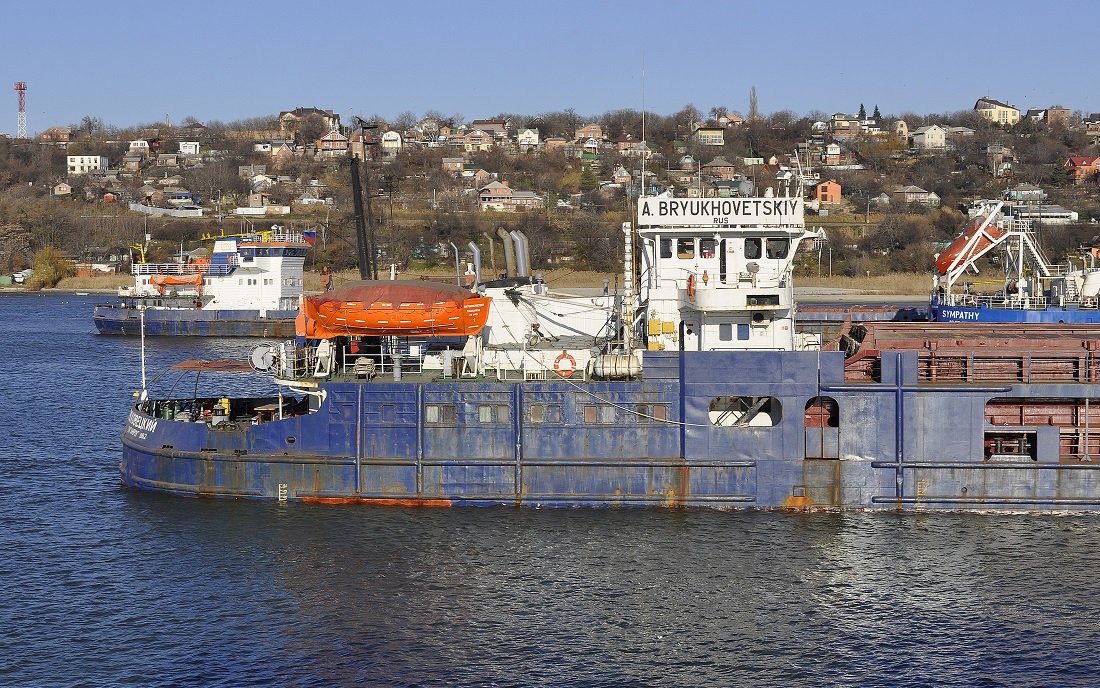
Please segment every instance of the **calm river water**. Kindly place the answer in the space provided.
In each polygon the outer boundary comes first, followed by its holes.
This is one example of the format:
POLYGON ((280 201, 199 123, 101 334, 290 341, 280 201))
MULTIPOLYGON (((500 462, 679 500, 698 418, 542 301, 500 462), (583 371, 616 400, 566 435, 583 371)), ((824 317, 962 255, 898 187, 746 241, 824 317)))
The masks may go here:
MULTIPOLYGON (((686 511, 455 509, 444 510, 286 505, 186 499, 135 492, 118 486, 119 434, 140 375, 138 340, 96 336, 90 319, 98 297, 0 295, 0 348, 6 361, 0 383, 0 500, 0 685, 9 686, 947 686, 1096 686, 1100 669, 1100 521, 1096 516, 821 514, 686 511)), ((243 358, 254 341, 149 340, 150 377, 181 358, 243 358)))

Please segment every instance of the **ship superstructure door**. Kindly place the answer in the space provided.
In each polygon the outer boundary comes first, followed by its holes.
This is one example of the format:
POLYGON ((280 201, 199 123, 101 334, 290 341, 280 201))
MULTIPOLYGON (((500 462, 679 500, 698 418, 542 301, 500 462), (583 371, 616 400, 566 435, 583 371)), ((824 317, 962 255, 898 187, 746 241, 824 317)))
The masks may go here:
POLYGON ((839 459, 839 408, 836 400, 830 397, 814 397, 807 402, 805 413, 805 459, 839 459))

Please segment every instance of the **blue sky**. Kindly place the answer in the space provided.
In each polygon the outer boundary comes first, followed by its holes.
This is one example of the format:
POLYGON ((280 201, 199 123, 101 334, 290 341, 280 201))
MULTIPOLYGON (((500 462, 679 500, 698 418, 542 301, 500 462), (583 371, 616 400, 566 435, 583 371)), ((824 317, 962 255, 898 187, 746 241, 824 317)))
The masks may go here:
POLYGON ((1025 109, 1059 105, 1086 113, 1100 111, 1100 82, 1086 48, 1100 22, 1100 0, 974 2, 934 0, 916 3, 732 2, 684 2, 667 0, 470 3, 444 2, 326 4, 279 0, 263 3, 197 0, 174 4, 23 2, 5 8, 5 34, 0 47, 0 132, 15 134, 17 125, 16 81, 27 81, 27 128, 31 134, 55 125, 70 125, 89 115, 119 127, 188 117, 229 122, 306 106, 366 117, 433 110, 471 120, 505 113, 529 115, 571 109, 586 117, 620 109, 642 109, 649 111, 668 116, 691 103, 705 114, 715 105, 747 113, 750 89, 755 85, 760 112, 856 112, 861 104, 890 114, 968 111, 979 97, 988 96, 1025 109), (826 16, 829 7, 841 8, 838 16, 826 16))

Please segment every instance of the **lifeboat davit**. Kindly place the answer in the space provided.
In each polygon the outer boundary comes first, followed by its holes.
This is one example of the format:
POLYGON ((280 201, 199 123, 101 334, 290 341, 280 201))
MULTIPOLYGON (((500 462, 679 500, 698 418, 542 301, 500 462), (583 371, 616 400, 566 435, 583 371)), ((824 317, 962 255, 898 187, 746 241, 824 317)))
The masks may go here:
POLYGON ((479 333, 488 320, 491 298, 478 295, 458 286, 417 281, 360 281, 346 283, 329 292, 305 297, 297 321, 297 335, 309 338, 325 339, 337 336, 467 336, 479 333))
POLYGON ((1004 236, 1004 232, 995 225, 991 223, 983 229, 982 225, 986 220, 985 215, 978 215, 967 225, 963 232, 936 260, 935 266, 939 274, 946 275, 951 268, 965 263, 983 252, 995 242, 1004 236))

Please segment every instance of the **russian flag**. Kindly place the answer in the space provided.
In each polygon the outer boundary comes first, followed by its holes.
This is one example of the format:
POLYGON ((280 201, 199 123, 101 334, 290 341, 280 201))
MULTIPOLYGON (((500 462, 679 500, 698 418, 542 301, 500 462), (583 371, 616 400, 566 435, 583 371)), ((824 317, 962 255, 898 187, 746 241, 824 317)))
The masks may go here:
POLYGON ((303 232, 303 237, 304 241, 312 246, 316 243, 316 230, 307 230, 303 232))

